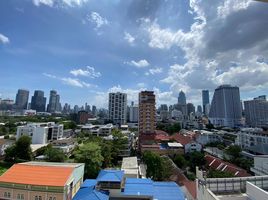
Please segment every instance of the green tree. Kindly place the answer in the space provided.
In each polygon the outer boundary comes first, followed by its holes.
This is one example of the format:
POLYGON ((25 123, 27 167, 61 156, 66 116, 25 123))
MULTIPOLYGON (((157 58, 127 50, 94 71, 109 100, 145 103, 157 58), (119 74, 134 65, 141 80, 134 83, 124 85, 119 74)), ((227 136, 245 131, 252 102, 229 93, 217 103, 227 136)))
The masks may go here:
POLYGON ((181 155, 176 155, 173 161, 174 161, 174 162, 179 168, 183 168, 187 166, 187 162, 183 156, 181 155))
POLYGON ((112 165, 112 142, 110 141, 105 141, 101 143, 101 154, 103 157, 104 158, 105 158, 103 162, 103 166, 101 167, 106 168, 113 166, 112 165))
POLYGON ((209 170, 207 177, 210 178, 225 178, 234 177, 234 175, 232 173, 218 170, 209 170))
POLYGON ((51 148, 47 148, 45 152, 44 153, 45 157, 46 155, 46 160, 50 162, 64 162, 66 158, 65 154, 64 153, 61 149, 51 148))
POLYGON ((16 155, 18 159, 27 160, 32 160, 32 151, 30 146, 31 144, 31 138, 28 136, 22 135, 24 136, 22 136, 17 140, 15 144, 16 148, 16 155))
POLYGON ((204 154, 200 152, 194 151, 196 152, 189 153, 186 155, 186 159, 189 161, 189 166, 191 171, 194 172, 195 172, 195 170, 196 166, 200 167, 204 166, 206 162, 204 156, 204 154))
POLYGON ((10 162, 15 162, 16 158, 17 158, 16 153, 16 145, 13 145, 9 147, 5 150, 5 161, 10 162))
POLYGON ((226 153, 231 156, 232 156, 233 159, 240 157, 240 154, 242 150, 240 146, 236 145, 231 145, 233 146, 229 146, 225 151, 225 153, 226 153))
POLYGON ((149 151, 145 151, 143 154, 143 160, 147 167, 146 172, 147 177, 151 178, 156 181, 160 181, 164 180, 170 176, 171 168, 171 167, 168 162, 168 161, 161 157, 157 154, 153 152, 149 151))
POLYGON ((101 147, 97 144, 99 143, 89 142, 79 147, 74 153, 75 161, 78 162, 85 163, 85 178, 96 178, 96 177, 98 173, 101 168, 103 160, 104 160, 101 154, 101 147))
POLYGON ((40 148, 35 151, 35 156, 37 156, 44 155, 47 149, 48 151, 48 149, 53 147, 52 146, 51 144, 46 145, 48 146, 44 146, 40 148))

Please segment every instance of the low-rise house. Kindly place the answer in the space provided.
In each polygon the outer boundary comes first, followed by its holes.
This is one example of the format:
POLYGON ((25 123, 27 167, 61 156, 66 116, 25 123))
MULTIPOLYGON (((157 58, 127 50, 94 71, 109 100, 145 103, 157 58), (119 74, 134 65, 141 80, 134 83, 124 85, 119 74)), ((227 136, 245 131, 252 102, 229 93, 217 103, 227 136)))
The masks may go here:
POLYGON ((73 200, 137 200, 155 200, 153 199, 162 200, 184 200, 185 198, 179 186, 174 182, 155 182, 150 179, 129 178, 125 178, 124 172, 120 170, 101 170, 101 171, 96 179, 89 179, 85 180, 81 188, 75 196, 73 200))
POLYGON ((0 199, 5 199, 36 200, 71 200, 78 191, 80 187, 83 182, 84 168, 84 164, 76 163, 59 163, 37 162, 28 162, 24 163, 15 164, 3 174, 0 178, 0 199))
POLYGON ((177 133, 172 136, 172 137, 174 140, 182 145, 183 145, 184 149, 184 153, 190 153, 195 151, 199 151, 199 153, 202 149, 202 145, 196 142, 194 137, 191 135, 187 135, 179 133, 177 133))
POLYGON ((247 171, 235 165, 210 155, 205 155, 206 165, 207 163, 208 168, 215 170, 218 170, 224 172, 228 172, 232 174, 236 177, 246 177, 251 175, 247 173, 247 171))
POLYGON ((204 130, 198 130, 193 132, 197 133, 196 134, 195 139, 196 137, 196 142, 201 143, 199 144, 205 145, 209 143, 216 142, 220 142, 222 139, 223 138, 219 135, 213 132, 204 130))
POLYGON ((68 154, 72 152, 77 144, 76 140, 73 138, 66 138, 64 139, 56 140, 51 143, 52 147, 55 148, 60 149, 66 154, 68 154))
POLYGON ((112 129, 115 127, 111 124, 101 125, 97 125, 87 124, 81 127, 81 131, 97 136, 107 136, 111 135, 112 131, 112 129))

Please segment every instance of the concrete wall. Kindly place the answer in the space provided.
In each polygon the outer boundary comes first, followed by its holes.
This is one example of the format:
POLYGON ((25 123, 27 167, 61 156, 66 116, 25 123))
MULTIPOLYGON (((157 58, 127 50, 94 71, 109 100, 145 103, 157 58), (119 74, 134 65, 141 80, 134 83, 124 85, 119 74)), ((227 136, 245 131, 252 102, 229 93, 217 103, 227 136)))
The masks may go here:
POLYGON ((246 185, 247 195, 251 198, 249 199, 256 200, 261 200, 268 199, 268 192, 265 191, 260 188, 249 182, 247 182, 246 185))

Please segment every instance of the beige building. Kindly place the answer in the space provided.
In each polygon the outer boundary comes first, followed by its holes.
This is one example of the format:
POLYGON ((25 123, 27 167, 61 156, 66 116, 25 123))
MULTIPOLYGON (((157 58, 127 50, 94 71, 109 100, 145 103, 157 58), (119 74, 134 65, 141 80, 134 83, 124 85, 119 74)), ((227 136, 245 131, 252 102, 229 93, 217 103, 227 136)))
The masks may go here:
POLYGON ((156 125, 156 119, 155 96, 153 91, 141 91, 139 94, 139 133, 142 134, 151 134, 155 133, 156 125))
POLYGON ((0 199, 9 200, 71 200, 80 188, 80 186, 83 182, 84 168, 84 164, 78 163, 59 163, 37 162, 27 162, 23 163, 15 164, 7 171, 0 177, 0 199))

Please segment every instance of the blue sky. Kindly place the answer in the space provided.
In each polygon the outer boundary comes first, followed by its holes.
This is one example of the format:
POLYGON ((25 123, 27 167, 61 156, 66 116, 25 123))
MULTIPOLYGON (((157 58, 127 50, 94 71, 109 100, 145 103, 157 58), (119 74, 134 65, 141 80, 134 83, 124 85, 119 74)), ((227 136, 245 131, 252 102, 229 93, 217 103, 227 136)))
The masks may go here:
POLYGON ((137 95, 139 91, 145 89, 154 90, 157 96, 157 103, 175 104, 180 90, 185 90, 188 101, 197 105, 201 103, 201 89, 209 89, 211 97, 215 88, 219 85, 226 83, 240 86, 242 100, 268 93, 268 21, 268 4, 246 0, 204 1, 194 0, 69 0, 8 0, 0 2, 0 68, 1 72, 0 87, 0 98, 14 98, 18 88, 25 88, 30 90, 31 96, 36 88, 44 90, 47 97, 50 89, 56 89, 61 96, 61 102, 81 105, 85 103, 94 104, 100 107, 106 107, 108 92, 117 91, 127 92, 129 101, 137 101, 137 95))

